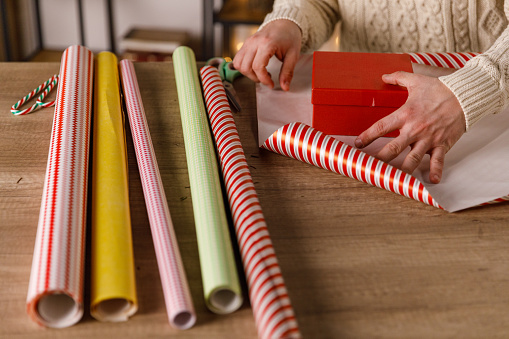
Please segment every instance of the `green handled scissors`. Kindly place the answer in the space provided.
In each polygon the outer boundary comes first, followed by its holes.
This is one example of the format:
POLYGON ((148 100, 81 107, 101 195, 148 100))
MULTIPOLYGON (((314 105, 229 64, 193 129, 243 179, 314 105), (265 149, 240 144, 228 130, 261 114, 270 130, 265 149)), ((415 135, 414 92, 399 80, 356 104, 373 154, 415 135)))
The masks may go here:
POLYGON ((209 65, 217 68, 219 72, 224 87, 228 98, 233 107, 239 112, 241 111, 240 101, 235 90, 233 86, 233 82, 237 77, 242 76, 240 72, 234 68, 232 62, 227 62, 224 58, 220 57, 215 57, 207 60, 207 65, 209 65))

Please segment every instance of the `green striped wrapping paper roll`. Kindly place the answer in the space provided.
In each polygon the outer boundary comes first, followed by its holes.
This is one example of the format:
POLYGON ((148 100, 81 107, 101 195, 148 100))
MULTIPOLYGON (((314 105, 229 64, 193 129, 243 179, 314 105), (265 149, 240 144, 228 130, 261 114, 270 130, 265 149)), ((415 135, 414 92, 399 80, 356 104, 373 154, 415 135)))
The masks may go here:
POLYGON ((189 176, 199 253, 201 271, 206 305, 211 311, 221 314, 230 313, 238 309, 242 303, 242 295, 229 232, 216 157, 200 85, 194 53, 190 48, 183 46, 176 49, 172 57, 177 88, 189 176))

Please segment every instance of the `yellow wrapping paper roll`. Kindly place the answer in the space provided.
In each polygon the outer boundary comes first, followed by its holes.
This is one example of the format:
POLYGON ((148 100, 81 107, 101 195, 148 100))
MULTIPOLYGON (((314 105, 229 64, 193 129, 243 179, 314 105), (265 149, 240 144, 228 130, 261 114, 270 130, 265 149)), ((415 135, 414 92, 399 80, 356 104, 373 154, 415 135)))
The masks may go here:
POLYGON ((92 240, 91 251, 92 255, 91 276, 91 316, 102 321, 125 321, 137 311, 137 302, 129 204, 127 163, 124 122, 121 106, 117 58, 110 52, 99 53, 96 59, 93 142, 92 213, 92 240))

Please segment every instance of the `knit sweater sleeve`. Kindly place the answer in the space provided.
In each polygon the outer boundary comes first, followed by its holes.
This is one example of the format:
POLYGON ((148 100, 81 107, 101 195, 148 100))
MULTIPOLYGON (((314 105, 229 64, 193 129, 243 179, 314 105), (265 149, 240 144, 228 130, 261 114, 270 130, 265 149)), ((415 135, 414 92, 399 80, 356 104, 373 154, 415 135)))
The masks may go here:
POLYGON ((285 19, 292 21, 298 25, 302 32, 302 46, 301 51, 304 52, 317 49, 330 37, 340 17, 338 0, 275 0, 273 7, 273 11, 267 15, 263 23, 259 29, 262 29, 266 25, 274 20, 285 19))
POLYGON ((496 41, 486 52, 479 55, 467 62, 464 67, 450 75, 439 78, 455 95, 460 103, 465 115, 466 125, 467 131, 478 121, 485 116, 491 114, 498 113, 504 109, 509 103, 509 27, 507 27, 496 41))

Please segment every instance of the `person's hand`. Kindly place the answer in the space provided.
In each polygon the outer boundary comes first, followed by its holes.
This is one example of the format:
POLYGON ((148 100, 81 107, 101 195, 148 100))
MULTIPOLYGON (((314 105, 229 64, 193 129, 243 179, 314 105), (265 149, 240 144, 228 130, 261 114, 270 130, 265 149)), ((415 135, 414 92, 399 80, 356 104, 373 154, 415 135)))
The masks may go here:
POLYGON ((421 162, 425 154, 430 154, 430 171, 429 178, 432 183, 439 183, 441 179, 445 155, 459 139, 465 131, 465 117, 459 102, 453 93, 436 77, 399 71, 382 77, 383 81, 389 84, 398 85, 406 87, 409 94, 406 103, 394 112, 381 119, 359 135, 355 141, 356 148, 361 148, 367 146, 376 139, 392 131, 399 129, 400 134, 380 150, 376 157, 386 162, 393 160, 405 149, 410 146, 411 150, 403 161, 402 170, 411 174, 421 162))
POLYGON ((245 41, 242 47, 237 53, 233 60, 234 67, 250 79, 256 82, 260 82, 272 88, 274 84, 266 68, 271 57, 275 55, 283 63, 281 67, 279 81, 282 89, 288 92, 293 75, 294 69, 300 54, 302 34, 300 29, 294 22, 284 19, 280 19, 271 22, 245 41))

